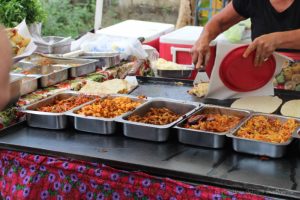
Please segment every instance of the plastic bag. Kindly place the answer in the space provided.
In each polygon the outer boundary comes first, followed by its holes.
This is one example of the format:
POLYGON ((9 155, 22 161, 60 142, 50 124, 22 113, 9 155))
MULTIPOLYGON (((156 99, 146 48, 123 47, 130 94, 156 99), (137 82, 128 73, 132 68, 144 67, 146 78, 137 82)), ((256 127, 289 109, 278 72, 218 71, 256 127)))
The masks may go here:
POLYGON ((145 51, 146 51, 148 60, 151 61, 155 61, 159 59, 159 52, 153 47, 148 45, 144 45, 142 46, 145 51))
POLYGON ((147 54, 143 48, 142 49, 142 44, 136 39, 120 37, 110 36, 106 35, 94 34, 88 33, 88 34, 79 39, 79 40, 72 43, 72 51, 77 50, 83 50, 87 52, 119 52, 121 55, 121 59, 126 59, 130 56, 134 56, 138 59, 145 59, 147 56, 147 54))
POLYGON ((226 39, 232 43, 239 43, 245 41, 249 39, 251 39, 251 35, 248 34, 250 33, 246 31, 251 27, 251 22, 248 18, 248 20, 245 20, 231 27, 231 28, 224 32, 224 35, 226 39))

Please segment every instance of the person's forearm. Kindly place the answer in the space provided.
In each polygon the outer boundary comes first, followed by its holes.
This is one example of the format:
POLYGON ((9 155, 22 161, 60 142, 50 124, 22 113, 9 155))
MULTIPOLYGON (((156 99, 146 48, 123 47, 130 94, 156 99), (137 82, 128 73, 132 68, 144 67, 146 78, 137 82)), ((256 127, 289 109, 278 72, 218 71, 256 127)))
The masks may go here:
POLYGON ((9 99, 9 74, 10 68, 12 65, 12 56, 11 47, 6 33, 4 29, 0 25, 0 98, 0 109, 2 109, 9 99))
POLYGON ((225 7, 222 11, 213 17, 206 25, 199 39, 205 42, 209 43, 213 40, 220 34, 235 24, 244 19, 244 18, 239 15, 235 10, 231 2, 229 5, 225 7))
POLYGON ((205 40, 208 44, 213 40, 221 33, 223 32, 220 23, 216 20, 211 20, 211 21, 207 23, 203 30, 199 39, 201 40, 205 40))
POLYGON ((213 40, 221 33, 226 30, 230 27, 238 22, 243 19, 235 10, 232 3, 229 3, 221 12, 216 15, 207 23, 197 41, 191 50, 193 62, 195 65, 196 69, 201 69, 203 65, 205 63, 208 58, 209 52, 209 46, 212 40, 213 40))
POLYGON ((10 45, 5 31, 4 28, 0 27, 0 53, 1 57, 0 62, 0 84, 1 88, 5 88, 8 87, 9 79, 9 74, 10 68, 12 64, 12 57, 10 45))
POLYGON ((276 34, 277 42, 277 48, 282 49, 296 49, 300 50, 300 29, 295 30, 282 32, 277 32, 273 34, 276 34))

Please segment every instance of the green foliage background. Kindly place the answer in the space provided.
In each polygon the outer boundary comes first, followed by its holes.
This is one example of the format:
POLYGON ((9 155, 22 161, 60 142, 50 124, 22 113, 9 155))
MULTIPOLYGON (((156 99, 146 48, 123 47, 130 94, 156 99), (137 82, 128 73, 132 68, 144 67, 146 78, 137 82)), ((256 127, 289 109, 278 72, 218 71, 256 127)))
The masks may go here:
POLYGON ((69 0, 0 0, 0 23, 7 27, 14 27, 19 24, 22 20, 26 18, 27 24, 42 22, 43 26, 42 30, 44 35, 71 36, 76 37, 80 34, 90 30, 93 28, 94 16, 95 4, 96 0, 82 0, 77 3, 73 3, 69 0))
POLYGON ((27 23, 39 22, 43 22, 44 21, 46 17, 46 13, 44 11, 40 1, 38 0, 0 0, 0 23, 4 24, 7 27, 13 27, 20 23, 22 20, 26 18, 27 23))
MULTIPOLYGON (((1 23, 8 27, 13 27, 20 23, 25 17, 28 25, 29 24, 37 22, 42 22, 42 34, 46 36, 65 36, 63 37, 71 36, 75 38, 80 35, 85 33, 93 28, 94 24, 94 16, 96 0, 0 0, 0 25, 1 23)), ((168 7, 150 7, 147 5, 137 5, 134 7, 130 7, 125 10, 119 7, 119 0, 104 0, 102 26, 106 27, 124 20, 133 19, 171 23, 176 23, 177 15, 178 11, 168 7)))
POLYGON ((91 0, 81 1, 80 3, 72 4, 71 5, 70 0, 42 0, 42 5, 45 10, 48 18, 44 21, 42 30, 44 35, 69 36, 76 37, 82 33, 89 31, 93 28, 94 18, 95 4, 96 0, 91 0))

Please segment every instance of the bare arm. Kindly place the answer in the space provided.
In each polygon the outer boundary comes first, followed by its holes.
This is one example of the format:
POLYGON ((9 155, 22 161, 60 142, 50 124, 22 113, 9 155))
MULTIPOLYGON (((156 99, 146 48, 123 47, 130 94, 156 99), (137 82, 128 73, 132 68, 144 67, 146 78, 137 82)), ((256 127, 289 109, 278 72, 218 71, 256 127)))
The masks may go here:
POLYGON ((9 91, 9 74, 10 68, 12 65, 12 54, 10 45, 5 31, 3 27, 0 27, 0 109, 1 109, 6 105, 9 100, 10 96, 9 91))
POLYGON ((277 48, 292 49, 300 49, 300 29, 295 30, 282 32, 280 32, 274 33, 278 42, 278 44, 277 48))
POLYGON ((209 50, 209 45, 211 41, 215 39, 218 35, 226 30, 235 24, 244 19, 244 18, 237 13, 232 4, 233 3, 229 3, 222 11, 214 16, 206 25, 201 35, 194 46, 192 50, 193 58, 193 62, 196 66, 197 69, 201 69, 200 68, 204 61, 204 57, 205 57, 209 50))
POLYGON ((256 54, 254 62, 256 66, 261 64, 270 57, 273 52, 277 49, 300 49, 300 29, 299 29, 294 30, 281 32, 276 32, 268 34, 263 35, 257 38, 251 43, 247 49, 244 54, 244 57, 248 57, 251 52, 256 51, 256 54))

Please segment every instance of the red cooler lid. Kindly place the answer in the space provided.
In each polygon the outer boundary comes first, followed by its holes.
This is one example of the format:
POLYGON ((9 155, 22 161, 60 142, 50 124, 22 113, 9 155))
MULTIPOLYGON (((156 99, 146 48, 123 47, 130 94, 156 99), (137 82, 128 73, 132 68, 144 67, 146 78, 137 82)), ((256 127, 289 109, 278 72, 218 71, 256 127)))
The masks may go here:
POLYGON ((241 92, 248 92, 259 89, 267 84, 272 78, 276 68, 276 63, 275 59, 273 55, 266 61, 262 65, 258 66, 254 66, 255 52, 252 52, 247 58, 243 58, 243 55, 248 46, 243 46, 235 49, 228 53, 223 60, 220 66, 219 75, 221 79, 225 86, 234 91, 241 92))

